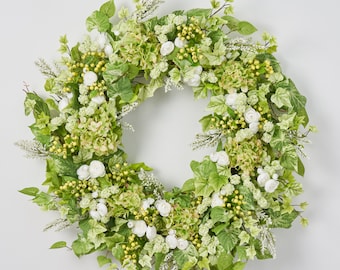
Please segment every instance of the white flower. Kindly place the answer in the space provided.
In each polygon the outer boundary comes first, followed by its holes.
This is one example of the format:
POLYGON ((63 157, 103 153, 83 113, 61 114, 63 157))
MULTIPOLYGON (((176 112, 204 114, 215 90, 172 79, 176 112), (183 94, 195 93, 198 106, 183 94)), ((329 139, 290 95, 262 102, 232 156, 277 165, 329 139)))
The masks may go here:
POLYGON ((224 151, 221 151, 217 152, 210 154, 210 157, 211 161, 215 162, 220 166, 225 166, 229 165, 229 158, 228 154, 224 151))
POLYGON ((92 178, 102 177, 105 176, 106 173, 104 164, 100 161, 96 160, 92 160, 89 166, 89 170, 90 176, 92 178))
POLYGON ((213 193, 212 197, 211 206, 212 208, 218 206, 223 206, 224 204, 224 202, 222 198, 221 200, 220 193, 214 192, 216 193, 213 193))
POLYGON ((232 94, 228 94, 225 96, 226 100, 226 105, 227 105, 233 109, 236 109, 236 106, 235 106, 238 95, 237 93, 230 93, 232 94))
POLYGON ((88 180, 91 176, 90 177, 89 166, 87 165, 84 165, 80 166, 77 170, 78 179, 81 180, 88 180))
POLYGON ((92 194, 92 198, 97 198, 99 195, 97 191, 93 191, 95 192, 92 192, 91 196, 92 194))
POLYGON ((102 219, 101 218, 101 216, 98 211, 94 210, 92 210, 90 211, 90 215, 93 219, 98 220, 102 219))
POLYGON ((166 217, 168 216, 171 210, 171 205, 167 202, 164 200, 158 200, 155 202, 155 206, 156 208, 159 212, 161 216, 166 217))
POLYGON ((177 242, 177 245, 178 249, 183 250, 184 250, 189 246, 189 242, 187 240, 180 238, 179 238, 177 242))
POLYGON ((151 241, 156 237, 157 233, 156 227, 152 226, 148 226, 146 232, 146 236, 149 241, 151 241))
POLYGON ((244 114, 245 121, 249 124, 255 122, 259 122, 259 120, 261 116, 259 112, 258 112, 254 109, 250 107, 250 108, 247 109, 244 114))
POLYGON ((174 49, 175 46, 173 42, 172 41, 168 41, 164 43, 161 46, 160 52, 162 56, 166 56, 170 54, 174 49))
POLYGON ((109 44, 105 46, 104 51, 107 57, 108 56, 109 57, 112 53, 113 55, 113 49, 111 45, 109 44))
POLYGON ((103 96, 99 95, 94 97, 90 100, 93 102, 98 105, 100 105, 106 101, 105 96, 103 96))
POLYGON ((132 229, 134 226, 133 220, 132 222, 130 219, 130 222, 129 220, 127 224, 128 228, 132 229))
POLYGON ((187 41, 180 39, 182 38, 177 37, 174 42, 175 46, 179 48, 183 48, 185 46, 186 42, 187 41))
POLYGON ((243 93, 247 93, 248 91, 248 86, 243 86, 242 85, 241 90, 243 93))
POLYGON ((273 130, 274 126, 274 124, 272 122, 268 121, 264 123, 263 127, 264 131, 269 132, 271 132, 273 130))
POLYGON ((144 220, 138 220, 134 222, 134 225, 132 229, 132 232, 138 236, 139 237, 143 237, 145 234, 147 230, 147 226, 144 220))
POLYGON ((113 32, 115 36, 119 36, 120 35, 120 31, 116 30, 113 31, 113 32))
POLYGON ((264 187, 266 183, 266 182, 270 180, 270 177, 268 173, 262 170, 260 174, 259 174, 257 178, 257 183, 258 181, 259 186, 264 187))
POLYGON ((279 182, 277 180, 271 179, 265 183, 265 191, 269 193, 271 193, 275 191, 279 184, 279 182))
POLYGON ((249 128, 252 133, 255 134, 257 133, 259 128, 258 129, 259 125, 259 122, 253 122, 249 124, 249 128))
POLYGON ((170 249, 175 249, 177 247, 178 241, 175 235, 173 234, 169 234, 165 239, 166 242, 170 249))
POLYGON ((152 198, 146 198, 148 199, 144 199, 142 202, 142 208, 145 210, 149 208, 154 202, 155 200, 152 198))
POLYGON ((194 69, 194 74, 200 75, 201 74, 203 70, 202 66, 196 66, 194 69))
POLYGON ((200 85, 201 78, 200 75, 196 74, 193 74, 190 78, 186 79, 184 79, 184 82, 189 86, 196 87, 200 85))
POLYGON ((97 211, 101 217, 103 217, 107 214, 108 210, 105 204, 101 203, 98 203, 97 206, 97 211))
POLYGON ((94 84, 96 81, 97 83, 98 78, 97 74, 95 72, 91 71, 87 71, 84 75, 84 85, 86 86, 90 86, 94 84))

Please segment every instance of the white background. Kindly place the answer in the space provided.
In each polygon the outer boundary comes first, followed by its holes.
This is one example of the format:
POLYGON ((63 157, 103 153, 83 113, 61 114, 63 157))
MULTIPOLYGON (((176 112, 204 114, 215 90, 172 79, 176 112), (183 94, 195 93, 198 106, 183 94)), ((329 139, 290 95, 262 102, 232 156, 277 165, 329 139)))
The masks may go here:
MULTIPOLYGON (((305 160, 306 174, 302 181, 306 191, 300 200, 307 200, 310 205, 305 214, 311 222, 305 230, 296 222, 291 230, 277 231, 277 260, 253 261, 248 264, 247 270, 262 270, 339 269, 338 264, 340 232, 339 160, 339 122, 340 32, 339 5, 337 0, 241 0, 235 0, 235 17, 253 22, 261 32, 267 31, 277 37, 279 44, 277 56, 286 74, 292 78, 301 92, 308 98, 307 106, 312 124, 317 125, 320 133, 311 136, 313 144, 307 146, 306 151, 310 158, 305 160)), ((67 250, 48 250, 49 246, 57 240, 72 240, 72 232, 42 232, 44 226, 55 218, 53 214, 41 212, 38 207, 29 202, 29 198, 16 191, 28 186, 39 186, 44 179, 44 161, 24 159, 22 152, 13 145, 15 141, 33 138, 27 126, 32 123, 32 119, 24 116, 23 105, 24 98, 23 81, 27 82, 33 90, 42 91, 44 80, 34 65, 34 61, 41 57, 49 61, 57 58, 58 40, 60 35, 67 34, 72 45, 80 39, 85 30, 84 21, 90 13, 101 5, 104 1, 86 0, 28 0, 6 1, 2 0, 0 4, 1 45, 0 68, 1 89, 0 104, 1 116, 0 139, 1 160, 0 227, 0 269, 7 270, 13 269, 44 270, 71 269, 92 270, 99 269, 93 255, 79 259, 67 250)), ((199 128, 197 121, 204 113, 204 101, 194 102, 191 92, 187 89, 181 92, 174 90, 167 96, 161 92, 129 116, 137 131, 124 140, 133 161, 147 161, 167 186, 179 185, 190 176, 189 164, 191 160, 201 158, 204 152, 191 152, 189 145, 199 128)), ((165 14, 174 10, 209 6, 209 0, 167 0, 157 14, 165 14)), ((119 0, 118 7, 124 2, 131 6, 131 1, 119 0)))

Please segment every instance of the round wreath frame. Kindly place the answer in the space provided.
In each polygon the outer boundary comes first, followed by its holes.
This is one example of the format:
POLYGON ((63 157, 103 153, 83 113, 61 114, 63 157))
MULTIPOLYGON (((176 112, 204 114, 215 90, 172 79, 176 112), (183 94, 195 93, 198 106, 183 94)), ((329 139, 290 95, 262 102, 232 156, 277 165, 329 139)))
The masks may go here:
MULTIPOLYGON (((305 108, 306 98, 299 93, 292 81, 282 73, 280 65, 273 55, 276 50, 275 38, 264 33, 262 43, 244 37, 252 34, 257 29, 248 22, 239 20, 232 16, 232 6, 228 0, 222 6, 211 0, 212 8, 173 12, 160 18, 146 19, 161 4, 159 0, 138 1, 134 12, 130 14, 124 7, 119 11, 119 23, 112 24, 110 20, 115 14, 114 0, 105 3, 86 20, 88 35, 80 42, 70 49, 66 36, 60 38, 62 58, 55 70, 42 59, 36 63, 46 77, 45 89, 52 97, 44 98, 26 88, 25 115, 33 114, 35 121, 30 127, 35 141, 17 143, 33 157, 46 157, 46 179, 43 184, 47 190, 32 187, 24 188, 20 192, 33 197, 33 202, 46 210, 59 211, 61 217, 46 227, 60 229, 75 225, 78 235, 69 248, 79 257, 99 250, 98 262, 100 266, 107 265, 109 269, 116 269, 115 259, 126 269, 201 269, 242 270, 249 259, 258 258, 263 259, 275 257, 275 240, 272 228, 289 228, 299 215, 304 226, 308 221, 300 215, 307 204, 292 206, 292 199, 303 192, 302 185, 294 178, 294 173, 305 174, 300 157, 307 134, 315 128, 308 126, 308 116, 305 108), (166 191, 145 163, 129 164, 121 142, 122 129, 132 127, 123 121, 124 116, 163 86, 167 92, 173 87, 182 88, 183 84, 191 85, 195 98, 210 98, 207 108, 211 113, 201 119, 202 133, 197 135, 192 148, 212 147, 212 154, 190 164, 194 176, 181 187, 166 191), (303 134, 301 127, 307 129, 303 134)), ((68 247, 64 240, 53 244, 51 248, 68 247)))

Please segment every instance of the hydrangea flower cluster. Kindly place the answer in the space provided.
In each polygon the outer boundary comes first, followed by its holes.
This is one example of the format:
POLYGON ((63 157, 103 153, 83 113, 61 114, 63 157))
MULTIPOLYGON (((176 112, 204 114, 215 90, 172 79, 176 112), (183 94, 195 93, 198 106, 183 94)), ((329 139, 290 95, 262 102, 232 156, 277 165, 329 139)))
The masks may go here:
MULTIPOLYGON (((109 0, 86 20, 88 32, 82 41, 70 48, 65 36, 60 39, 62 57, 57 70, 53 70, 43 60, 37 63, 46 76, 45 89, 52 97, 44 98, 28 90, 25 102, 25 114, 33 114, 35 121, 30 127, 35 138, 34 147, 25 148, 47 158, 45 190, 31 186, 20 191, 33 197, 33 202, 47 210, 59 211, 62 219, 54 225, 77 224, 79 231, 76 238, 69 246, 78 257, 94 252, 106 250, 108 254, 98 256, 99 265, 117 269, 116 260, 126 269, 201 269, 242 270, 249 259, 262 259, 275 257, 273 228, 289 228, 299 215, 303 224, 308 222, 301 214, 307 203, 294 206, 291 201, 303 191, 302 186, 295 178, 294 173, 305 174, 300 155, 306 135, 314 129, 308 126, 308 116, 305 108, 306 98, 299 93, 291 80, 284 75, 278 62, 272 54, 276 48, 275 39, 265 34, 262 43, 244 37, 252 34, 257 29, 248 22, 239 20, 232 16, 232 8, 228 0, 221 7, 217 1, 212 1, 212 8, 173 12, 160 18, 146 18, 161 2, 156 0, 137 1, 136 10, 130 14, 126 7, 119 10, 119 22, 113 25, 110 19, 115 13, 114 0, 109 0), (129 163, 121 141, 124 125, 124 116, 163 87, 167 90, 170 86, 191 86, 195 98, 209 98, 208 114, 201 119, 202 133, 196 135, 195 147, 211 147, 211 154, 198 161, 191 161, 193 177, 185 182, 183 186, 167 191, 145 163, 129 163), (232 38, 232 31, 242 37, 232 38), (300 133, 303 126, 307 132, 300 133)), ((52 244, 52 248, 68 247, 68 243, 62 241, 52 244)))

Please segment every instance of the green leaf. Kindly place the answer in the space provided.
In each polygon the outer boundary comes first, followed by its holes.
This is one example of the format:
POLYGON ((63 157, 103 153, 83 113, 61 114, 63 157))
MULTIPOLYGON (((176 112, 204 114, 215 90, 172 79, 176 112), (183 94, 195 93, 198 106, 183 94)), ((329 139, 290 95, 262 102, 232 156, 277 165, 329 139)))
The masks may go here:
POLYGON ((86 25, 87 29, 89 32, 93 30, 94 29, 98 29, 99 32, 105 32, 109 30, 111 26, 110 22, 109 21, 109 17, 104 13, 100 11, 94 11, 91 16, 88 17, 86 21, 86 25))
POLYGON ((25 188, 19 191, 19 192, 29 196, 36 196, 38 194, 39 190, 38 188, 34 187, 27 187, 29 188, 25 188))
POLYGON ((161 265, 163 264, 165 256, 167 256, 163 253, 157 253, 154 255, 155 259, 155 270, 159 270, 161 265))
POLYGON ((231 254, 227 254, 227 252, 222 252, 222 254, 218 257, 217 264, 217 269, 220 270, 228 270, 228 269, 233 263, 233 256, 231 254))
POLYGON ((272 217, 272 222, 271 227, 276 228, 290 228, 292 225, 292 223, 296 218, 299 214, 298 211, 295 210, 290 213, 286 213, 282 214, 281 212, 275 212, 269 209, 268 211, 270 214, 271 219, 272 217))
POLYGON ((209 197, 214 190, 212 186, 209 185, 209 183, 208 179, 207 179, 200 178, 195 180, 195 194, 198 196, 209 197))
POLYGON ((60 241, 56 242, 52 245, 51 245, 50 249, 56 249, 63 248, 67 246, 67 243, 64 241, 60 241))
POLYGON ((106 2, 100 7, 99 11, 106 15, 110 18, 114 16, 116 8, 113 0, 110 0, 106 2))
POLYGON ((201 17, 209 17, 211 13, 211 9, 204 9, 199 8, 195 9, 192 9, 186 12, 187 16, 190 17, 196 17, 194 16, 201 17))
POLYGON ((304 218, 302 218, 301 217, 300 222, 303 227, 307 227, 309 223, 308 219, 304 218))
POLYGON ((210 130, 213 125, 214 122, 211 120, 213 119, 212 115, 209 115, 205 116, 198 121, 201 123, 203 132, 208 132, 206 131, 210 130))
POLYGON ((97 256, 97 261, 99 266, 101 267, 107 264, 112 262, 112 261, 111 259, 106 257, 107 256, 97 256))
POLYGON ((289 170, 293 170, 297 172, 298 172, 298 168, 299 158, 294 146, 288 146, 284 148, 284 151, 280 159, 280 162, 283 167, 289 170))
POLYGON ((233 270, 243 270, 246 265, 246 262, 243 262, 239 261, 235 263, 232 269, 233 270))
POLYGON ((103 76, 104 80, 108 83, 112 83, 115 82, 121 77, 127 73, 129 69, 129 65, 125 63, 124 64, 120 63, 108 63, 106 66, 106 70, 103 74, 103 76))
POLYGON ((184 192, 190 192, 194 190, 195 190, 195 179, 188 179, 183 185, 181 189, 183 193, 184 192))
POLYGON ((276 128, 275 130, 271 141, 270 144, 274 149, 278 151, 282 151, 283 148, 290 144, 290 142, 288 136, 287 136, 285 131, 281 130, 280 128, 276 128))
POLYGON ((123 235, 116 233, 113 236, 107 237, 105 239, 107 247, 111 249, 112 248, 117 244, 120 243, 124 242, 125 238, 123 235))
POLYGON ((216 96, 212 96, 209 103, 208 102, 207 109, 208 109, 216 113, 217 114, 221 115, 225 114, 228 110, 228 106, 226 105, 226 101, 224 96, 223 95, 220 95, 216 96))
POLYGON ((123 77, 121 78, 109 88, 108 92, 108 96, 111 98, 113 98, 117 96, 118 94, 122 99, 123 101, 127 102, 131 100, 134 95, 131 82, 127 77, 123 77))
POLYGON ((92 244, 84 238, 81 238, 76 240, 72 243, 72 247, 73 251, 77 257, 79 257, 83 255, 89 254, 91 251, 93 247, 93 244, 92 244))
POLYGON ((58 175, 69 176, 76 178, 78 178, 77 174, 76 172, 79 166, 79 165, 74 163, 72 160, 73 159, 63 159, 65 158, 55 156, 54 159, 54 166, 55 170, 58 175))
POLYGON ((301 160, 299 156, 298 158, 298 168, 297 172, 300 176, 304 176, 305 172, 305 168, 304 165, 301 160))
POLYGON ((245 35, 250 35, 257 31, 257 28, 250 23, 246 21, 240 21, 237 25, 237 30, 240 34, 245 35))
MULTIPOLYGON (((37 119, 41 113, 43 113, 47 116, 50 116, 50 112, 48 106, 45 102, 41 97, 34 93, 28 92, 26 96, 25 103, 29 103, 29 99, 30 101, 34 101, 33 113, 35 118, 37 119)), ((25 105, 25 113, 27 116, 30 112, 29 110, 28 112, 25 105)))
POLYGON ((307 99, 306 98, 306 97, 300 94, 292 80, 289 79, 289 85, 290 101, 294 111, 296 112, 298 116, 303 116, 304 118, 303 125, 305 126, 308 124, 309 120, 309 118, 305 107, 307 99))
POLYGON ((211 210, 210 216, 212 220, 214 223, 221 222, 227 222, 229 219, 224 208, 220 207, 213 207, 211 210))
POLYGON ((239 241, 238 236, 239 232, 233 231, 221 231, 217 236, 218 239, 221 245, 227 253, 230 253, 234 248, 239 241))
POLYGON ((279 108, 284 107, 282 106, 291 107, 291 104, 290 99, 291 101, 290 95, 287 89, 279 87, 276 91, 274 95, 271 96, 271 101, 279 108))
POLYGON ((236 31, 238 28, 239 20, 236 18, 232 16, 230 16, 226 15, 228 16, 224 16, 221 18, 227 21, 227 25, 230 30, 232 31, 236 31))

